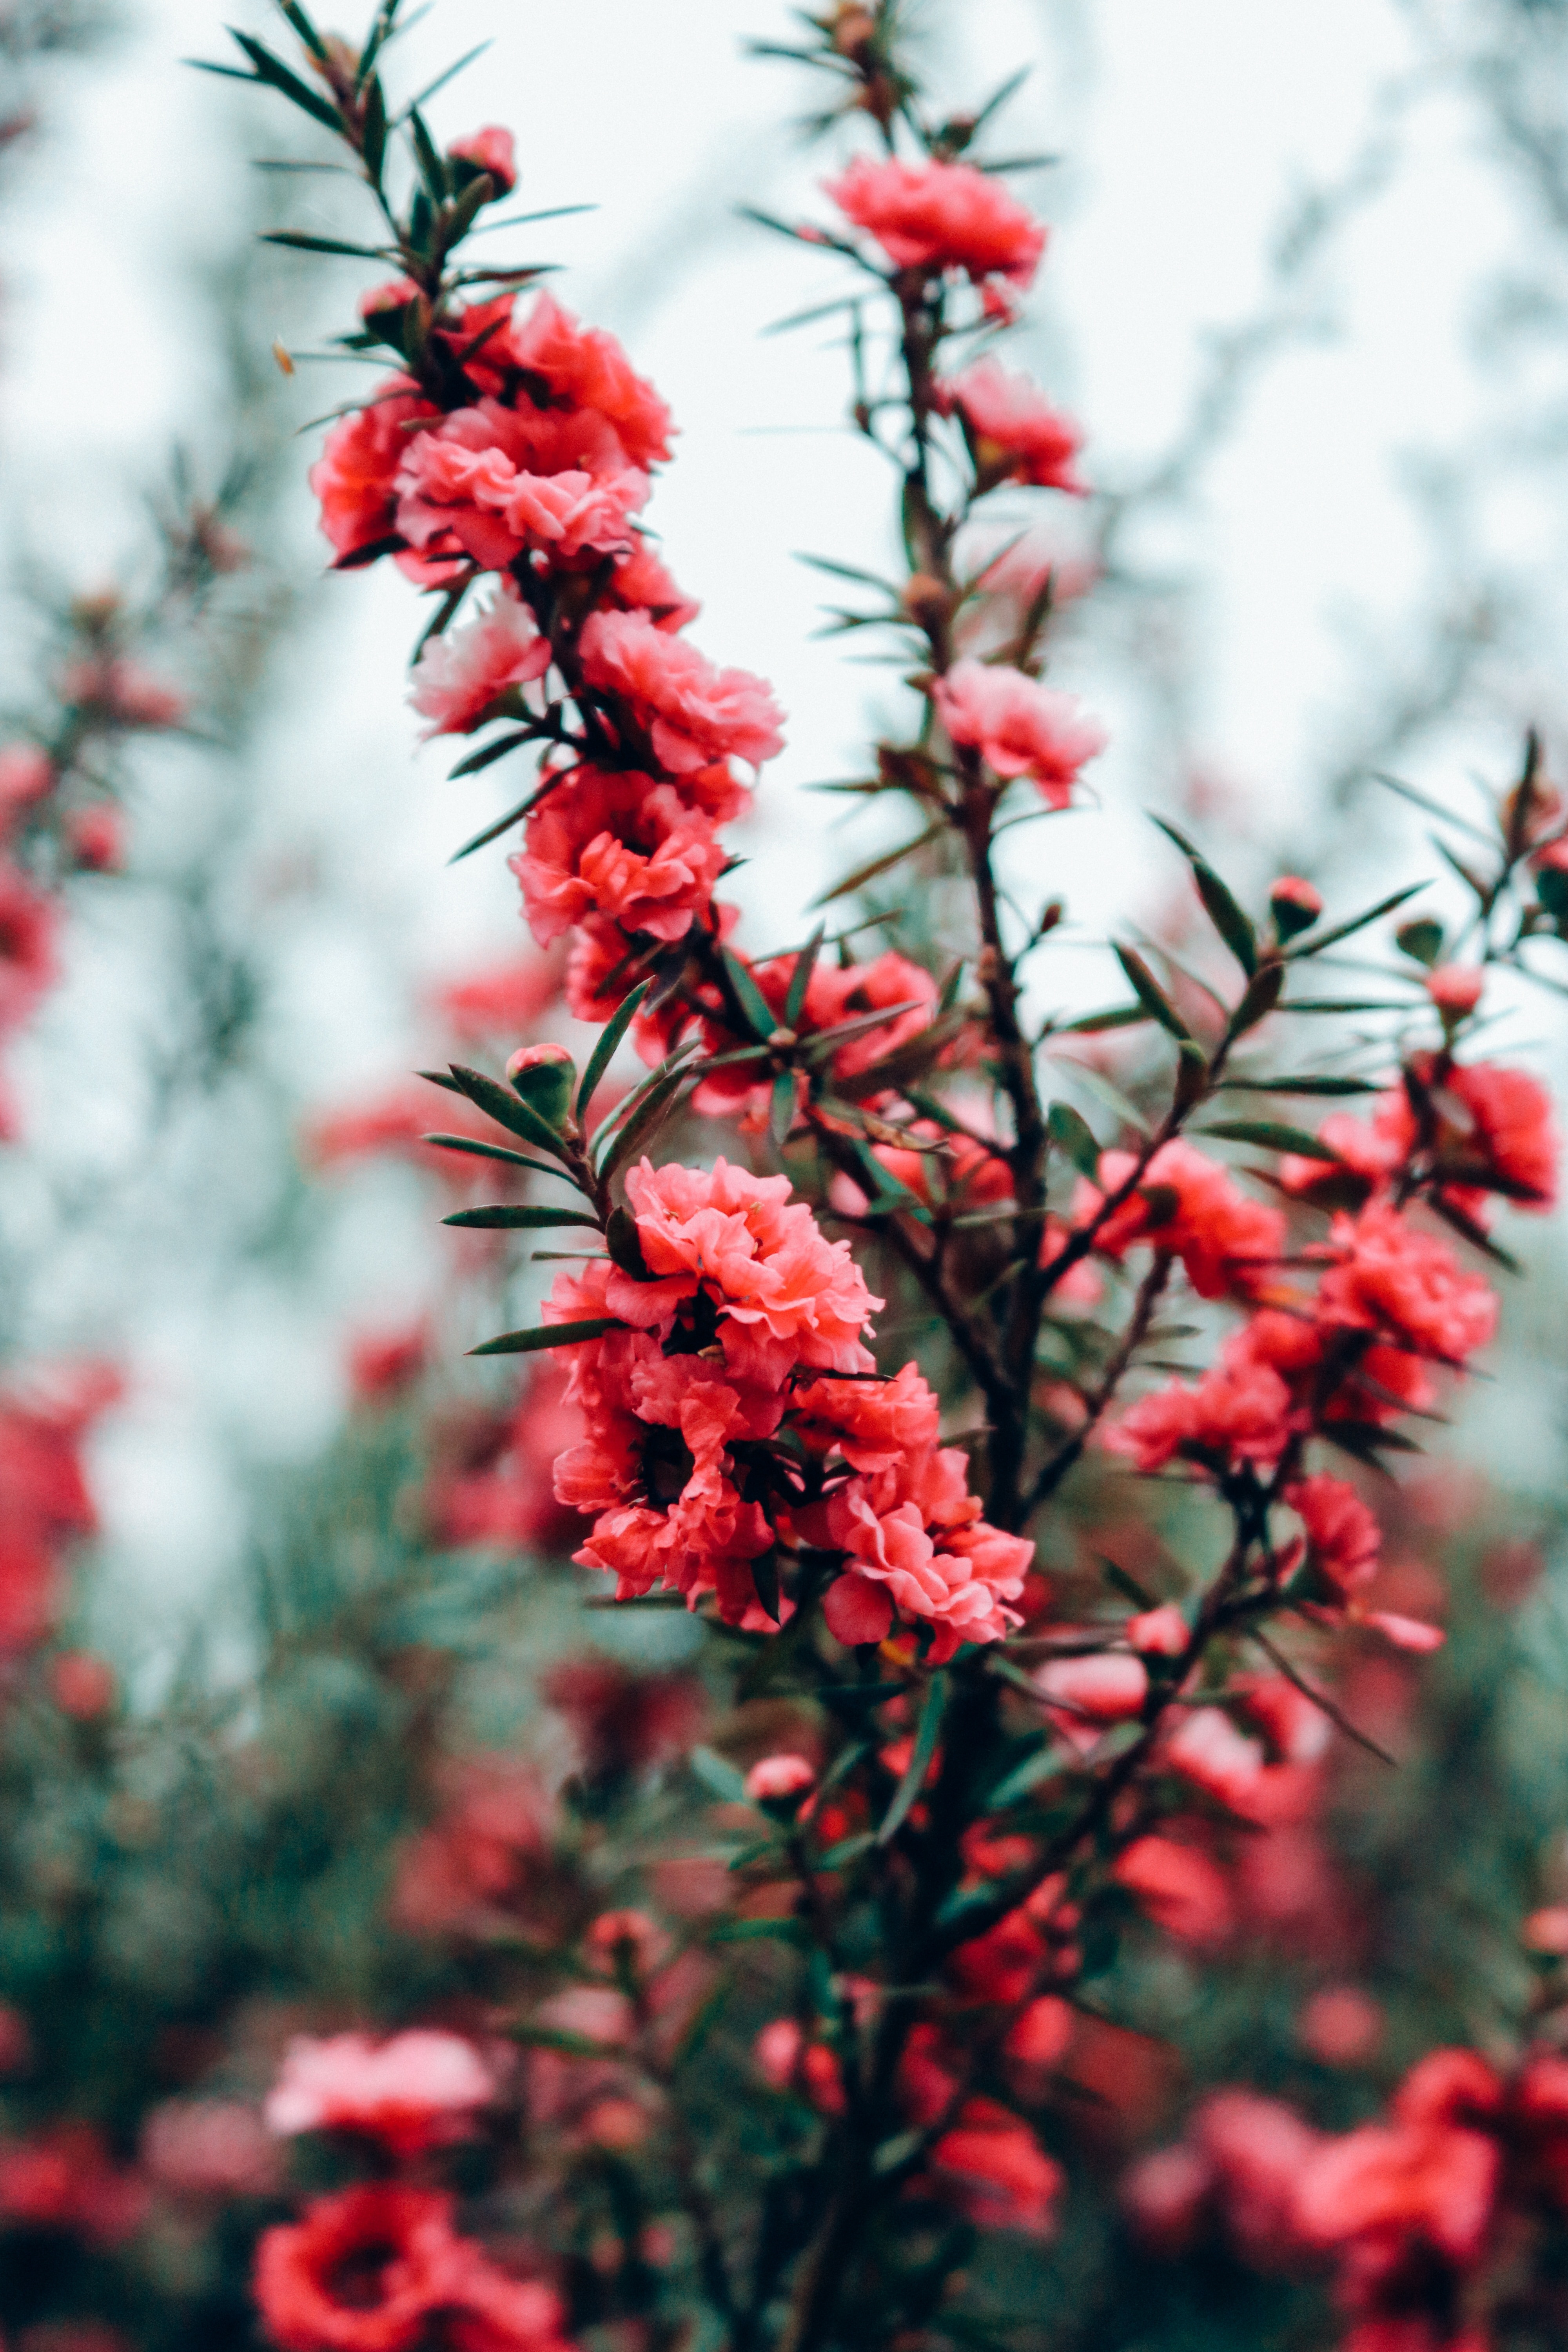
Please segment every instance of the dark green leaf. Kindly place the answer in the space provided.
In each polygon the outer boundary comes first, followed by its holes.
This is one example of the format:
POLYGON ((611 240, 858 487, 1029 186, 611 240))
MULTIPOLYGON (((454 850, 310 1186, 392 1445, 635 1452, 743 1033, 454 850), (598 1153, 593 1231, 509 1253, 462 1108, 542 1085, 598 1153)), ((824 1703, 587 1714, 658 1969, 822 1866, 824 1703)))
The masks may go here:
POLYGON ((736 1766, 707 1746, 699 1744, 689 1751, 688 1761, 692 1770, 715 1798, 721 1801, 734 1803, 746 1801, 744 1776, 736 1766))
POLYGON ((1072 1106, 1059 1099, 1051 1105, 1047 1117, 1047 1128, 1052 1139, 1079 1171, 1091 1181, 1098 1181, 1100 1148, 1086 1120, 1072 1106))
POLYGON ((1415 919, 1400 927, 1395 935, 1395 943, 1401 952, 1428 969, 1434 968, 1441 957, 1444 941, 1444 929, 1441 923, 1430 918, 1415 919))
POLYGON ((382 260, 386 257, 375 249, 331 238, 294 232, 268 232, 260 234, 259 241, 302 251, 351 257, 382 260))
POLYGON ((1314 1135, 1289 1125, 1268 1120, 1239 1120, 1216 1122, 1192 1131, 1196 1135, 1232 1140, 1339 1164, 1342 1156, 1314 1135))
POLYGON ((1282 964, 1272 961, 1261 967, 1251 980, 1229 1022, 1229 1033, 1233 1039, 1253 1027, 1276 1007, 1282 993, 1285 973, 1282 964))
POLYGON ((668 1114, 680 1090, 695 1081, 696 1074, 687 1063, 659 1077, 647 1092, 634 1113, 613 1137, 596 1170, 601 1179, 606 1179, 648 1140, 668 1114))
POLYGON ((1055 1034, 1091 1034, 1141 1024, 1152 1017, 1143 1004, 1140 1003, 1110 1008, 1089 1013, 1067 1023, 1057 1024, 1055 1034))
POLYGON ((466 757, 449 773, 449 782, 479 772, 511 751, 539 738, 537 730, 525 727, 491 740, 466 757))
POLYGON ((793 1917, 755 1917, 726 1920, 712 1931, 711 1941, 718 1943, 732 1943, 774 1939, 805 1949, 812 1939, 805 1923, 793 1917))
POLYGON ((1406 887, 1392 894, 1358 916, 1324 932, 1309 933, 1284 950, 1285 959, 1291 961, 1310 958, 1364 928, 1390 912, 1429 885, 1423 881, 1406 887))
POLYGON ((599 1232, 599 1220, 595 1216, 584 1213, 542 1207, 496 1205, 465 1210, 448 1214, 441 1221, 445 1225, 471 1229, 501 1230, 536 1230, 563 1226, 584 1227, 599 1232))
POLYGON ((416 104, 405 110, 426 194, 431 205, 438 209, 444 206, 449 192, 446 168, 416 104))
POLYGON ((792 1030, 797 1027, 805 1004, 810 982, 824 940, 826 926, 821 924, 797 957, 784 1002, 784 1025, 792 1030))
POLYGON ((366 170, 374 187, 380 189, 384 163, 387 134, 387 121, 384 94, 379 78, 373 78, 364 91, 362 150, 366 170))
POLYGON ((1215 1082, 1219 1090, 1233 1090, 1321 1097, 1347 1097, 1379 1093, 1385 1089, 1376 1082, 1352 1076, 1292 1075, 1266 1079, 1258 1078, 1227 1077, 1215 1082))
POLYGON ((774 1080, 771 1097, 769 1118, 770 1129, 776 1147, 782 1151, 786 1144, 795 1118, 796 1104, 796 1080, 793 1070, 780 1071, 774 1080))
POLYGON ((526 816, 550 785, 546 784, 531 793, 524 800, 473 836, 450 856, 447 862, 451 866, 461 861, 510 829, 526 816))
POLYGON ((610 1318, 595 1318, 521 1330, 500 1336, 467 1351, 474 1357, 542 1351, 595 1339, 610 1330, 626 1328, 610 1318))
POLYGON ((341 136, 345 127, 340 112, 323 97, 315 92, 259 42, 230 26, 231 36, 256 68, 256 78, 275 89, 324 127, 341 136))
POLYGON ((522 1168, 535 1172, 570 1181, 565 1169, 499 1146, 464 1137, 441 1133, 431 1133, 420 1139, 424 1143, 480 1158, 522 1168))
POLYGON ((605 1229, 605 1239, 610 1257, 616 1266, 635 1279, 644 1281, 652 1278, 644 1258, 636 1221, 625 1208, 617 1207, 612 1212, 605 1229))
POLYGON ((1192 1034, 1142 959, 1136 951, 1117 942, 1112 942, 1113 950, 1136 994, 1146 1012, 1178 1040, 1188 1040, 1192 1034))
POLYGON ((777 1017, 762 993, 746 965, 728 947, 720 950, 721 960, 731 989, 748 1030, 760 1042, 766 1042, 780 1026, 777 1017))
POLYGON ((1070 1759, 1047 1742, 1044 1744, 1010 1771, 986 1800, 986 1811, 991 1811, 1005 1810, 1026 1795, 1043 1781, 1060 1772, 1070 1759))
POLYGON ((621 1042, 654 984, 651 978, 639 982, 629 993, 602 1032, 584 1070, 575 1102, 575 1113, 582 1119, 621 1042))
POLYGON ((886 1846, 895 1837, 919 1796, 936 1750, 947 1695, 946 1673, 937 1672, 929 1683, 911 1755, 877 1836, 879 1844, 886 1846))
POLYGON ((450 1070, 459 1090, 503 1128, 556 1158, 563 1157, 565 1149, 562 1138, 509 1088, 478 1072, 453 1064, 450 1070))
POLYGON ((1157 816, 1152 820, 1188 859, 1202 903, 1219 934, 1250 979, 1258 968, 1258 947, 1253 925, 1216 872, 1174 825, 1157 816))
POLYGON ((422 109, 433 96, 481 55, 493 44, 486 39, 446 68, 419 92, 416 98, 404 109, 403 113, 412 123, 420 120, 417 110, 422 109))
POLYGON ((936 821, 916 838, 868 862, 812 902, 814 908, 852 893, 937 839, 946 829, 946 819, 936 821))

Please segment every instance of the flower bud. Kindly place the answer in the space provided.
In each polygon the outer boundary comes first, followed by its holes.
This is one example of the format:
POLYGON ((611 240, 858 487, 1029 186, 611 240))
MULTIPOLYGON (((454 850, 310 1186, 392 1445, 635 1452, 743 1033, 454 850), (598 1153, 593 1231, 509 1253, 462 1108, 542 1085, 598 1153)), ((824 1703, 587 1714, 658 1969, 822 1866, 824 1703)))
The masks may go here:
POLYGON ((1480 999, 1484 986, 1484 973, 1480 967, 1445 963, 1430 972, 1426 983, 1428 995, 1442 1015, 1447 1024, 1458 1020, 1474 1011, 1480 999))
POLYGON ((744 1793, 750 1801, 793 1815, 800 1798, 815 1785, 816 1774, 806 1759, 795 1753, 779 1753, 765 1757, 753 1765, 745 1776, 744 1793))
POLYGON ((87 1722, 110 1713, 117 1698, 117 1681, 112 1667, 103 1659, 88 1651, 63 1651, 51 1661, 48 1675, 51 1696, 59 1710, 75 1720, 87 1722))
POLYGON ((520 1047, 506 1064, 506 1077, 524 1103, 558 1133, 567 1129, 577 1074, 573 1058, 565 1047, 551 1043, 520 1047))
POLYGON ((1276 879, 1270 887, 1269 903, 1278 938, 1285 941, 1310 928, 1321 917, 1323 903, 1321 893, 1309 882, 1294 876, 1284 876, 1276 879))
POLYGON ((453 173, 458 193, 481 173, 487 173, 493 182, 497 197, 510 194, 518 180, 513 136, 504 126, 486 126, 452 142, 447 151, 447 161, 459 168, 453 173))

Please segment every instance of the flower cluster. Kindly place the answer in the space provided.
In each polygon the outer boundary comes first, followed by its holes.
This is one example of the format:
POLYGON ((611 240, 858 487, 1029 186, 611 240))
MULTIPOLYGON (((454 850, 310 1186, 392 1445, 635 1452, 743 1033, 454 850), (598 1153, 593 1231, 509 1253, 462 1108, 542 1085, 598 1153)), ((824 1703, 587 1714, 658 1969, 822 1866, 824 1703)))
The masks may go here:
POLYGON ((937 1664, 965 1640, 995 1641, 1009 1624, 1033 1547, 986 1525, 968 1487, 965 1456, 938 1444, 937 1401, 913 1364, 883 1381, 863 1339, 874 1300, 846 1242, 828 1243, 784 1176, 758 1179, 720 1159, 710 1171, 641 1162, 626 1181, 636 1233, 636 1265, 604 1260, 558 1278, 544 1315, 552 1323, 606 1318, 621 1327, 573 1347, 569 1397, 584 1409, 589 1435, 557 1464, 557 1497, 596 1518, 578 1562, 615 1574, 621 1598, 664 1586, 695 1601, 710 1591, 726 1621, 760 1629, 787 1621, 813 1556, 827 1555, 826 1622, 838 1639, 856 1644, 883 1639, 895 1620, 931 1630, 937 1664))

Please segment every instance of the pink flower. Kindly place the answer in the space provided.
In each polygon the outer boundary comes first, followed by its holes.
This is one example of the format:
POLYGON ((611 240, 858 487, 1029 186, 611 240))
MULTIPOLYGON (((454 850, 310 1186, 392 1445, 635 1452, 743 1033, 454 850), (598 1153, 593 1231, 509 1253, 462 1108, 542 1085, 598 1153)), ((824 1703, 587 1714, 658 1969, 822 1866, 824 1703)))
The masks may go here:
POLYGON ((626 1179, 626 1190, 652 1281, 641 1284, 615 1269, 607 1281, 608 1311, 667 1339, 690 1301, 704 1294, 717 1310, 717 1334, 728 1368, 763 1384, 800 1365, 849 1371, 873 1369, 860 1339, 869 1314, 882 1303, 870 1296, 847 1242, 827 1243, 806 1204, 791 1201, 788 1177, 756 1178, 720 1158, 710 1171, 669 1164, 656 1170, 646 1158, 626 1179))
POLYGON ((1202 1947, 1223 1943, 1235 1921, 1228 1881, 1216 1864, 1202 1851, 1153 1834, 1134 1840, 1117 1859, 1111 1874, 1116 1884, 1133 1895, 1145 1914, 1159 1927, 1181 1941, 1202 1947))
POLYGON ((1222 1709, 1211 1706, 1195 1709, 1187 1715, 1165 1744, 1164 1759, 1168 1766, 1208 1794, 1247 1817, 1253 1811, 1255 1797, 1268 1765, 1262 1745, 1244 1734, 1222 1709))
POLYGON ((507 128, 493 125, 484 127, 451 142, 447 150, 448 156, 471 163, 492 179, 499 195, 509 194, 517 183, 514 137, 507 128))
POLYGON ((1454 1097, 1471 1124, 1463 1149, 1466 1158, 1474 1155, 1481 1166, 1476 1180, 1484 1185, 1489 1177, 1501 1180, 1501 1187, 1517 1206, 1543 1212, 1556 1203, 1561 1144, 1548 1092, 1524 1071, 1486 1063, 1453 1066, 1447 1075, 1443 1091, 1454 1097))
MULTIPOLYGON (((1285 1244, 1286 1223, 1281 1212, 1255 1202, 1241 1191, 1227 1169, 1179 1137, 1153 1154, 1134 1192, 1111 1213, 1098 1234, 1096 1248, 1117 1258, 1136 1243, 1145 1243, 1177 1255, 1194 1287, 1205 1297, 1256 1297, 1269 1282, 1285 1244)), ((1098 1212, 1102 1199, 1120 1190, 1137 1164, 1132 1153, 1109 1150, 1100 1160, 1100 1192, 1082 1184, 1074 1201, 1075 1223, 1083 1225, 1098 1212)))
POLYGON ((872 1381, 820 1380, 796 1389, 793 1402, 793 1420, 807 1447, 827 1459, 836 1454, 860 1473, 891 1470, 910 1455, 931 1450, 936 1444, 939 1421, 938 1401, 915 1363, 910 1362, 891 1380, 872 1381))
POLYGON ((1378 1567, 1382 1533, 1376 1517, 1346 1482, 1325 1473, 1297 1482, 1286 1489, 1285 1501, 1301 1517, 1313 1563, 1341 1593, 1347 1595, 1373 1580, 1378 1567))
POLYGON ((27 1018, 40 997, 58 976, 55 943, 58 919, 51 901, 34 887, 17 867, 0 859, 0 1035, 27 1018))
POLYGON ((767 1800, 785 1799, 800 1795, 814 1786, 816 1779, 816 1770, 806 1759, 797 1754, 781 1753, 763 1758, 752 1767, 745 1777, 745 1795, 753 1803, 767 1800))
POLYGON ((268 2128, 281 2136, 322 2130, 353 2130, 376 2138, 399 2156, 408 2157, 462 2134, 495 2094, 495 2078, 470 2042, 443 2031, 415 2030, 400 2033, 378 2046, 364 2035, 348 2032, 323 2040, 298 2037, 289 2046, 279 2075, 264 2105, 268 2128))
POLYGON ((511 365, 523 372, 525 382, 535 379, 548 405, 594 411, 612 426, 629 463, 641 469, 669 457, 670 412, 650 384, 636 374, 617 341, 604 330, 584 328, 546 292, 541 292, 523 322, 511 328, 505 354, 511 365))
POLYGON ((393 534, 396 529, 395 484, 416 429, 439 422, 440 412, 421 395, 407 377, 387 378, 369 405, 333 425, 308 480, 321 505, 320 526, 340 558, 351 556, 393 534))
POLYGON ((142 2130, 140 2151, 142 2167, 161 2186, 181 2194, 228 2199, 268 2195, 278 2187, 279 2152, 256 2109, 236 2100, 174 2099, 152 2109, 142 2130))
POLYGON ((1226 1465, 1246 1462, 1271 1464, 1282 1454, 1294 1427, 1290 1392, 1276 1370, 1247 1358, 1233 1341, 1226 1344, 1220 1364, 1203 1376, 1194 1389, 1179 1381, 1133 1404, 1104 1434, 1108 1450, 1128 1455, 1145 1474, 1161 1470, 1179 1454, 1221 1458, 1226 1465))
POLYGON ((898 269, 963 269, 974 282, 995 276, 1022 289, 1030 286, 1046 243, 1047 230, 993 177, 966 163, 878 162, 861 156, 837 180, 824 183, 825 191, 851 222, 872 236, 898 269))
POLYGON ((52 761, 40 747, 20 741, 0 748, 0 841, 14 831, 24 813, 47 796, 53 788, 57 774, 52 761))
POLYGON ((537 803, 528 820, 525 848, 510 861, 521 886, 527 915, 535 938, 544 945, 592 913, 614 919, 628 933, 645 932, 663 940, 681 939, 706 908, 727 856, 708 817, 685 806, 673 787, 636 773, 610 773, 583 767, 560 782, 537 803))
POLYGON ((1018 1597, 1035 1550, 1033 1544, 984 1524, 980 1503, 967 1493, 967 1460, 956 1448, 914 1456, 887 1472, 855 1479, 804 1520, 811 1535, 847 1551, 846 1573, 828 1590, 824 1612, 835 1637, 851 1646, 885 1638, 896 1614, 907 1622, 932 1626, 931 1664, 942 1664, 965 1642, 998 1641, 1021 1619, 1007 1604, 1018 1597))
POLYGON ((933 686, 931 697, 953 745, 976 748, 996 774, 1008 778, 1028 775, 1051 808, 1066 808, 1081 768, 1106 747, 1105 730, 1086 716, 1074 698, 1046 688, 1016 669, 964 658, 933 686))
POLYGON ((1148 1655, 1180 1656, 1186 1649, 1190 1637, 1190 1630, 1182 1611, 1173 1602, 1129 1617, 1125 1628, 1127 1638, 1136 1651, 1148 1655))
POLYGON ((1373 1200, 1354 1219, 1343 1214, 1335 1217, 1331 1242, 1336 1260, 1319 1286, 1318 1319, 1326 1327, 1367 1329, 1391 1338, 1417 1353, 1457 1366, 1492 1338, 1499 1303, 1484 1278, 1463 1272, 1446 1243, 1415 1229, 1393 1205, 1373 1200))
POLYGON ((395 526, 415 550, 432 557, 461 550, 483 567, 505 571, 525 552, 558 567, 585 555, 626 552, 637 541, 630 517, 645 504, 650 488, 647 473, 630 466, 613 427, 590 411, 574 415, 508 409, 491 396, 455 413, 409 444, 397 476, 395 526))
POLYGON ((739 669, 719 670, 684 639, 665 633, 641 614, 595 612, 585 624, 579 641, 585 683, 626 703, 635 722, 647 730, 656 758, 672 775, 684 776, 731 757, 759 766, 782 749, 781 711, 764 682, 739 669))
POLYGON ((552 649, 521 601, 503 593, 487 609, 464 625, 429 640, 414 669, 408 698, 414 708, 431 721, 425 739, 447 733, 468 733, 479 725, 496 698, 509 688, 542 676, 550 665, 552 649))
POLYGON ((1088 488, 1077 469, 1076 459, 1084 436, 1076 423, 1052 407, 1028 378, 1011 374, 990 356, 937 386, 937 404, 943 414, 960 414, 983 485, 988 488, 1011 478, 1033 486, 1081 493, 1088 488))
POLYGON ((1468 2263, 1479 2255, 1490 2223, 1500 2166, 1499 2146, 1489 2135, 1436 2121, 1369 2125, 1323 2145, 1298 2181, 1296 2223, 1310 2242, 1326 2247, 1359 2239, 1422 2241, 1454 2262, 1468 2263))

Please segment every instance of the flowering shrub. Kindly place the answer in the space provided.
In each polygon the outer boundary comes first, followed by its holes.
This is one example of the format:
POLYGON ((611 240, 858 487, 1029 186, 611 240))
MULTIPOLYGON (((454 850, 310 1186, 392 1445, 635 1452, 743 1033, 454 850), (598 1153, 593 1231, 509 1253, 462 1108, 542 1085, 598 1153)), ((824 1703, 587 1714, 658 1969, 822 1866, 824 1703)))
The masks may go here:
MULTIPOLYGON (((408 694, 427 739, 465 739, 454 776, 521 771, 462 856, 507 838, 532 949, 447 990, 438 1012, 458 1058, 420 1083, 314 1122, 306 1152, 321 1171, 380 1152, 438 1165, 452 1205, 448 1292, 424 1319, 353 1342, 347 1499, 307 1526, 295 1587, 268 1591, 255 1702, 213 1738, 226 1811, 193 1858, 146 1827, 142 1785, 188 1798, 183 1717, 140 1755, 104 1662, 65 1648, 26 1683, 24 1782, 45 1791, 61 1742, 93 1778, 88 1818, 203 1920, 184 1994, 143 1988, 136 2014, 166 2072, 157 2104, 41 2093, 0 2136, 0 2242, 121 2261, 114 2322, 162 2341, 128 2279, 161 2278, 200 2342, 258 2334, 289 2352, 489 2352, 1006 2343, 1063 2307, 1062 2341, 1187 2342, 1187 2319, 1359 2352, 1465 2352, 1549 2341, 1562 2316, 1566 1914, 1513 1872, 1515 2005, 1479 2049, 1412 2047, 1389 2055, 1385 2115, 1367 2091, 1406 1916, 1364 1858, 1411 1830, 1357 1775, 1405 1745, 1423 1706, 1476 1716, 1448 1650, 1479 1656, 1534 1570, 1494 1561, 1486 1617, 1414 1556, 1423 1488, 1392 1476, 1494 1342, 1504 1216, 1552 1205, 1559 1153, 1548 1094, 1485 1031, 1499 989, 1550 976, 1567 828, 1536 740, 1458 866, 1474 907, 1458 926, 1401 911, 1418 884, 1343 912, 1288 875, 1252 909, 1185 831, 1155 819, 1206 931, 1197 961, 1131 936, 1108 942, 1117 1002, 1070 1007, 1052 952, 1067 912, 998 847, 1012 824, 1092 814, 1107 730, 1057 683, 1058 584, 990 548, 991 501, 1085 495, 1082 431, 998 355, 1047 242, 987 151, 991 105, 938 122, 915 81, 893 0, 807 17, 798 58, 830 79, 852 152, 790 238, 852 323, 854 430, 897 465, 906 564, 840 619, 886 635, 910 698, 853 789, 897 815, 805 940, 752 939, 721 888, 788 722, 766 681, 710 656, 644 521, 675 425, 618 343, 468 237, 528 169, 502 126, 437 144, 420 104, 388 111, 395 0, 357 52, 287 0, 295 62, 241 34, 244 70, 333 136, 377 212, 376 272, 339 348, 378 372, 331 428, 310 480, 339 572, 389 561, 429 605, 408 694), (471 1349, 507 1385, 477 1402, 449 1387, 453 1303, 488 1314, 519 1235, 540 1241, 536 1318, 471 1349), (1199 1986, 1244 2007, 1262 1976, 1300 1991, 1300 2015, 1220 2049, 1199 1986), (1349 940, 1384 975, 1372 1004, 1322 991, 1349 940), (1104 2247, 1119 2226, 1147 2258, 1131 2285, 1104 2247), (583 1649, 578 1608, 600 1609, 609 1647, 583 1649), (529 1671, 538 1721, 496 1696, 529 1671)), ((73 1451, 90 1406, 49 1418, 19 1401, 0 1428, 10 1660, 43 1654, 60 1546, 92 1522, 73 1451)), ((107 640, 70 672, 73 709, 152 727, 178 714, 107 640)), ((28 2352, 102 2323, 52 2284, 26 2311, 28 2352)), ((17 809, 56 789, 58 761, 10 754, 17 809)), ((46 1904, 89 1906, 61 1839, 46 1904)), ((26 2075, 35 2021, 17 2010, 0 2064, 26 2075)))

